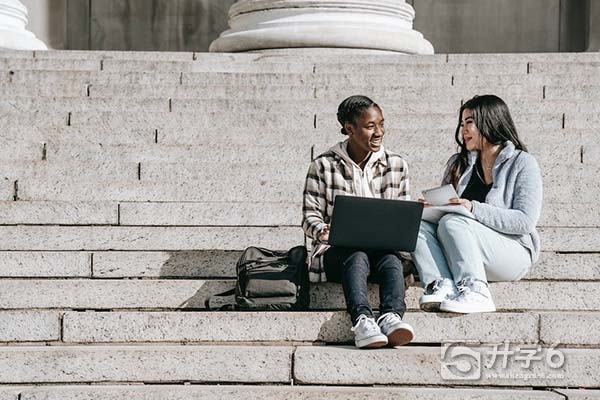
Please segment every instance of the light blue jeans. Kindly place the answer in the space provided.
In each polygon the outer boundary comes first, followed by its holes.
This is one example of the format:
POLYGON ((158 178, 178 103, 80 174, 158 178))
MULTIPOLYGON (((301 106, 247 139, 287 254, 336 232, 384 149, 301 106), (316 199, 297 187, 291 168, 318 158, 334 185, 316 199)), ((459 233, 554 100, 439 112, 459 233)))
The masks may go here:
POLYGON ((449 213, 442 217, 438 224, 422 221, 413 259, 424 287, 439 277, 451 279, 454 283, 466 278, 472 278, 483 281, 516 281, 525 276, 531 267, 531 258, 529 250, 519 243, 514 237, 496 231, 484 225, 473 219, 456 214, 449 213))

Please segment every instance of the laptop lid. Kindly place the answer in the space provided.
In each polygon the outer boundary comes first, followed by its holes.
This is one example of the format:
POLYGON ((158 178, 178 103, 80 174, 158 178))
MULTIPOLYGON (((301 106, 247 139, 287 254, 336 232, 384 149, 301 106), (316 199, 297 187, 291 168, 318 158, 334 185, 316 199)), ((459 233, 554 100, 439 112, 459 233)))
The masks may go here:
POLYGON ((335 246, 377 250, 406 251, 411 252, 415 250, 423 209, 423 203, 411 201, 368 198, 362 197, 338 195, 335 199, 329 239, 329 244, 335 246))

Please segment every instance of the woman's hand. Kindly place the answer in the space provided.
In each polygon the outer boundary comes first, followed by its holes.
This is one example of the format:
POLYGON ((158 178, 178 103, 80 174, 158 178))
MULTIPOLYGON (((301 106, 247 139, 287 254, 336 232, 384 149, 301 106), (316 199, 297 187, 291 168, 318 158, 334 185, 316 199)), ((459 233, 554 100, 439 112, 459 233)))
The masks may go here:
POLYGON ((327 243, 329 238, 330 226, 328 223, 324 228, 319 234, 318 239, 320 242, 327 243))
POLYGON ((431 205, 431 204, 427 202, 424 198, 420 198, 419 197, 418 202, 423 203, 425 208, 430 207, 431 205))
POLYGON ((472 211, 472 204, 469 200, 461 198, 451 198, 449 201, 448 205, 460 205, 464 207, 470 212, 472 211))

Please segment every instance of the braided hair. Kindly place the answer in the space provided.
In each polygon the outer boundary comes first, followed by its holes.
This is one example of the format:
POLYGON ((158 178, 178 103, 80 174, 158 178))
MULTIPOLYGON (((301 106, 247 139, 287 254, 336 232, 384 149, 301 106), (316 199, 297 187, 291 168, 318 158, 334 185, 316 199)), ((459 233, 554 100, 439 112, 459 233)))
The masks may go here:
POLYGON ((360 117, 363 111, 372 107, 377 107, 381 111, 379 105, 369 98, 361 95, 355 95, 347 98, 340 103, 337 113, 337 118, 342 127, 340 132, 344 135, 349 135, 345 128, 345 123, 355 123, 357 118, 360 117))

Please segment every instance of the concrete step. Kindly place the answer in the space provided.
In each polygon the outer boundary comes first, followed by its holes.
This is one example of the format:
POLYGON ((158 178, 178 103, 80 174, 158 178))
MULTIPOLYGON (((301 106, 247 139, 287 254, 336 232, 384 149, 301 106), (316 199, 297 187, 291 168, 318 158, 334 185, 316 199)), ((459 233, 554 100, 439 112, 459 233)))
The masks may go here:
MULTIPOLYGON (((93 277, 100 278, 235 278, 235 265, 241 255, 240 251, 185 251, 163 252, 128 252, 112 251, 110 252, 94 252, 93 260, 94 264, 93 277)), ((600 280, 600 253, 566 253, 542 252, 540 259, 525 279, 530 280, 562 280, 566 281, 581 280, 600 280)), ((68 262, 80 267, 65 271, 66 266, 58 267, 52 263, 51 253, 46 253, 49 260, 39 261, 35 259, 29 261, 32 253, 22 252, 18 255, 0 252, 2 259, 8 258, 7 269, 1 276, 50 276, 79 276, 86 271, 84 262, 88 253, 73 256, 76 260, 68 262), (20 259, 21 267, 12 267, 20 259)))
POLYGON ((310 62, 300 61, 296 60, 279 62, 256 62, 252 61, 230 62, 227 60, 220 60, 216 62, 208 61, 209 62, 195 61, 157 61, 145 59, 141 60, 103 60, 102 65, 102 70, 109 72, 132 71, 167 71, 190 72, 250 72, 257 73, 261 72, 282 73, 313 73, 314 64, 310 62))
POLYGON ((58 70, 69 71, 73 70, 80 71, 93 70, 97 71, 101 70, 101 64, 100 60, 82 60, 74 59, 60 60, 54 59, 14 58, 0 58, 0 70, 58 70))
MULTIPOLYGON (((241 250, 186 250, 158 251, 151 251, 34 251, 0 251, 0 277, 15 278, 83 278, 87 277, 112 279, 119 278, 156 278, 167 279, 172 278, 235 279, 235 265, 241 254, 241 250)), ((600 252, 588 253, 566 253, 542 252, 540 260, 525 278, 526 280, 593 281, 600 281, 600 252)))
MULTIPOLYGON (((71 251, 64 252, 56 251, 0 251, 0 277, 11 278, 83 278, 87 277, 111 279, 122 278, 156 278, 167 279, 172 278, 235 279, 235 265, 241 254, 240 250, 175 250, 171 251, 71 251)), ((590 253, 564 253, 542 252, 540 260, 525 278, 527 280, 589 281, 600 281, 600 252, 590 253)))
MULTIPOLYGON (((80 202, 217 202, 248 203, 265 201, 274 202, 296 202, 301 199, 304 185, 303 170, 296 169, 298 176, 296 181, 276 180, 267 176, 254 178, 250 181, 231 173, 222 175, 230 180, 226 182, 213 180, 207 181, 203 178, 162 181, 147 181, 77 180, 53 179, 49 181, 42 179, 18 179, 17 188, 12 180, 5 180, 5 200, 80 202)), ((596 182, 589 176, 578 177, 574 174, 565 174, 563 178, 576 177, 579 181, 569 181, 563 186, 560 177, 548 176, 545 180, 544 202, 549 203, 558 203, 563 204, 573 202, 584 204, 595 204, 595 193, 585 189, 596 182)), ((420 173, 414 164, 411 176, 411 194, 414 199, 420 197, 423 190, 439 186, 443 164, 439 164, 438 171, 431 172, 431 177, 425 179, 420 173)))
MULTIPOLYGON (((207 171, 197 170, 207 165, 200 163, 189 163, 184 169, 182 165, 175 166, 172 172, 155 180, 144 180, 149 171, 141 164, 141 180, 116 180, 105 178, 93 179, 88 177, 93 171, 85 172, 83 178, 63 178, 51 176, 47 179, 34 177, 19 178, 17 196, 19 200, 34 201, 65 201, 76 202, 99 201, 110 202, 114 201, 189 202, 260 202, 266 199, 271 202, 297 202, 302 196, 308 162, 304 163, 299 162, 286 169, 268 165, 244 168, 242 164, 236 169, 231 169, 214 176, 209 166, 207 171), (258 176, 252 172, 261 172, 265 174, 258 176)), ((549 203, 570 203, 594 204, 596 200, 596 193, 586 189, 595 184, 600 165, 596 164, 587 165, 579 163, 546 168, 542 168, 544 187, 544 202, 549 203)), ((410 171, 412 196, 419 196, 422 190, 439 185, 445 162, 440 160, 438 165, 413 162, 410 171)), ((168 165, 156 164, 164 168, 168 165)), ((10 179, 7 186, 10 190, 10 179)), ((160 173, 159 167, 156 173, 160 173)))
POLYGON ((52 161, 16 161, 4 163, 2 176, 7 177, 12 180, 24 180, 28 179, 39 180, 86 180, 92 181, 105 179, 126 180, 130 180, 134 181, 139 179, 139 165, 135 162, 122 161, 117 158, 106 158, 103 160, 99 159, 94 161, 82 161, 72 158, 68 160, 52 161))
MULTIPOLYGON (((118 208, 120 225, 143 226, 205 226, 212 225, 235 226, 294 226, 300 223, 302 206, 300 199, 296 202, 241 202, 237 203, 191 202, 120 202, 118 208)), ((116 205, 112 203, 98 205, 105 216, 94 220, 93 216, 87 217, 87 212, 81 212, 81 218, 77 221, 68 211, 77 205, 49 203, 53 211, 46 213, 42 209, 48 202, 32 202, 21 207, 13 202, 7 202, 3 209, 7 211, 7 215, 0 222, 7 224, 20 223, 48 224, 54 221, 67 221, 74 225, 86 225, 93 221, 114 221, 116 205), (26 214, 29 209, 36 212, 33 217, 26 214)), ((592 228, 600 226, 600 216, 598 204, 590 203, 551 203, 545 202, 538 225, 542 227, 587 227, 592 228)), ((91 205, 76 208, 86 210, 96 208, 91 205)), ((416 191, 413 199, 423 195, 416 191)))
MULTIPOLYGON (((0 279, 0 309, 7 310, 32 309, 118 310, 196 310, 205 308, 204 302, 207 297, 230 289, 235 286, 235 280, 127 279, 15 279, 0 279)), ((520 281, 518 282, 498 282, 490 283, 490 289, 498 311, 600 311, 600 281, 520 281)), ((314 310, 345 310, 345 302, 340 283, 320 283, 311 285, 311 299, 310 308, 314 310)), ((418 299, 424 292, 421 288, 409 287, 406 296, 407 307, 411 310, 419 310, 418 299)), ((379 306, 378 285, 371 285, 369 292, 370 304, 375 308, 379 306)), ((214 307, 233 302, 233 298, 215 299, 214 307)))
POLYGON ((572 400, 596 400, 600 399, 600 390, 571 389, 559 389, 554 391, 561 395, 566 396, 567 399, 572 400))
POLYGON ((6 201, 0 201, 0 224, 7 225, 19 224, 38 225, 42 224, 59 225, 115 225, 119 224, 119 205, 115 202, 85 202, 53 201, 49 202, 41 201, 20 201, 8 200, 6 201))
MULTIPOLYGON (((183 72, 151 71, 122 71, 118 72, 98 71, 74 71, 28 70, 4 71, 0 74, 0 80, 9 83, 44 86, 67 85, 75 85, 79 87, 86 84, 93 84, 106 85, 112 84, 133 85, 186 85, 190 86, 207 85, 223 85, 238 86, 261 85, 331 85, 336 86, 353 85, 359 82, 364 82, 374 85, 382 85, 389 84, 391 78, 396 85, 405 85, 411 87, 436 86, 448 86, 452 84, 452 75, 448 73, 442 74, 424 74, 417 71, 407 69, 394 74, 385 76, 361 73, 353 74, 330 73, 324 74, 302 73, 250 72, 183 72)), ((522 82, 545 83, 551 83, 551 81, 526 79, 522 82)))
POLYGON ((505 86, 480 85, 476 87, 470 86, 466 87, 451 86, 449 82, 444 86, 419 85, 415 86, 390 84, 379 86, 367 81, 360 85, 355 82, 352 86, 338 84, 329 86, 309 84, 295 85, 284 84, 278 85, 247 85, 233 85, 229 84, 219 85, 212 83, 208 86, 199 87, 195 85, 132 85, 112 84, 108 85, 94 84, 86 86, 82 85, 39 88, 15 87, 9 84, 5 89, 8 97, 17 96, 32 96, 36 94, 49 97, 53 92, 55 96, 89 96, 93 98, 132 97, 142 97, 159 98, 163 97, 199 99, 225 99, 234 97, 240 99, 284 99, 289 98, 300 99, 324 99, 334 101, 338 101, 351 95, 350 93, 366 93, 380 102, 397 100, 400 96, 417 100, 424 97, 441 98, 447 97, 455 99, 468 98, 477 93, 484 93, 493 92, 501 97, 508 98, 516 97, 537 100, 542 100, 544 93, 544 85, 524 85, 516 84, 505 86))
MULTIPOLYGON (((295 51, 288 53, 281 52, 277 54, 260 52, 254 53, 250 52, 245 53, 169 52, 124 51, 95 51, 63 50, 52 50, 48 51, 3 51, 2 56, 15 58, 62 59, 142 59, 165 60, 214 60, 225 59, 230 61, 267 60, 293 59, 298 57, 299 52, 295 51)), ((365 52, 360 50, 344 49, 344 54, 357 54, 361 56, 356 58, 357 63, 381 61, 387 59, 400 63, 418 60, 425 60, 429 62, 450 63, 474 60, 478 62, 501 63, 511 62, 518 60, 556 62, 565 62, 600 61, 600 57, 594 52, 582 53, 513 53, 455 54, 417 55, 408 55, 393 53, 365 52)), ((340 54, 333 54, 330 50, 310 49, 301 53, 302 58, 338 63, 340 59, 340 54)))
MULTIPOLYGON (((354 337, 348 315, 345 311, 331 312, 67 312, 63 315, 62 338, 63 343, 150 343, 173 342, 237 343, 241 342, 264 343, 300 342, 353 343, 354 337)), ((419 312, 408 312, 403 319, 412 325, 415 331, 414 343, 440 343, 451 338, 459 338, 465 341, 527 343, 540 341, 538 332, 556 331, 561 329, 539 324, 540 316, 535 313, 500 313, 457 316, 419 312)), ((583 340, 589 341, 593 335, 593 330, 589 330, 583 340)), ((592 313, 582 313, 582 318, 592 313)), ((598 340, 594 339, 593 344, 597 344, 598 340)))
MULTIPOLYGON (((269 383, 288 384, 293 379, 296 384, 307 385, 447 385, 449 376, 440 374, 440 348, 415 346, 369 351, 358 351, 353 347, 321 346, 188 346, 30 346, 8 347, 0 350, 0 382, 14 385, 26 383, 40 384, 61 383, 166 383, 183 382, 206 383, 269 383)), ((475 364, 477 359, 488 360, 492 346, 452 347, 450 351, 472 350, 466 362, 477 371, 481 367, 481 379, 456 379, 451 382, 455 386, 508 387, 597 387, 599 349, 552 349, 545 347, 538 353, 541 358, 525 368, 523 359, 512 356, 506 366, 498 362, 490 366, 475 364), (545 358, 560 353, 568 362, 553 370, 545 358)), ((445 360, 454 361, 453 355, 447 355, 445 360)), ((447 375, 451 370, 444 370, 447 375)))
MULTIPOLYGON (((298 162, 307 163, 313 158, 325 152, 335 143, 344 137, 335 133, 324 138, 312 132, 303 132, 286 134, 287 144, 280 144, 275 134, 266 134, 252 143, 220 143, 226 139, 222 137, 209 144, 204 144, 198 139, 195 144, 164 144, 160 143, 136 144, 135 142, 150 141, 152 135, 139 132, 123 135, 122 141, 134 143, 116 144, 106 143, 102 137, 78 137, 75 142, 69 141, 81 129, 66 129, 67 134, 62 137, 30 144, 25 142, 22 157, 12 156, 8 151, 0 150, 0 159, 12 161, 8 164, 25 163, 45 157, 46 161, 54 164, 75 159, 82 164, 110 160, 114 162, 132 162, 175 163, 185 160, 189 163, 201 157, 203 163, 217 162, 237 164, 244 163, 271 165, 294 166, 298 162)), ((522 138, 530 151, 542 165, 552 167, 559 163, 570 164, 582 163, 587 164, 594 164, 599 162, 598 156, 600 145, 587 131, 580 137, 574 130, 565 135, 564 131, 544 132, 546 137, 528 132, 522 138)), ((444 162, 457 150, 453 135, 447 132, 432 132, 428 135, 424 130, 412 132, 410 137, 396 131, 391 132, 384 140, 385 148, 400 154, 409 164, 427 162, 444 162), (437 143, 434 154, 426 151, 433 149, 430 143, 437 143)), ((19 145, 15 143, 10 149, 19 145)), ((158 134, 159 141, 163 138, 158 134)))
MULTIPOLYGON (((299 166, 304 173, 311 159, 310 135, 304 135, 307 141, 303 142, 300 138, 290 138, 286 147, 269 144, 255 144, 217 143, 193 145, 166 145, 153 143, 147 144, 104 144, 101 137, 100 142, 91 144, 63 142, 57 142, 51 141, 46 143, 46 160, 59 165, 68 160, 77 160, 83 169, 86 164, 98 163, 104 160, 111 160, 115 163, 119 162, 126 166, 128 162, 143 163, 143 168, 158 163, 175 163, 184 160, 197 160, 207 166, 212 165, 212 170, 221 169, 223 164, 229 164, 233 169, 243 164, 273 166, 279 164, 283 166, 299 166)), ((143 136, 136 136, 141 140, 148 139, 143 136)))
MULTIPOLYGON (((409 68, 425 73, 474 74, 472 75, 487 74, 491 75, 514 74, 521 74, 526 75, 528 72, 528 64, 524 61, 518 61, 507 63, 498 64, 492 63, 478 63, 477 61, 450 63, 420 63, 418 60, 407 64, 390 62, 384 62, 368 65, 369 74, 387 74, 405 70, 409 68)), ((314 71, 318 74, 325 73, 359 73, 365 70, 365 66, 360 64, 348 63, 316 63, 314 71)))
MULTIPOLYGON (((44 111, 23 109, 23 110, 15 109, 0 113, 0 121, 4 127, 8 130, 16 126, 31 128, 35 128, 42 127, 47 128, 53 126, 59 126, 63 127, 67 125, 68 116, 68 112, 49 111, 44 111)), ((23 135, 21 136, 12 136, 12 138, 24 138, 28 136, 23 135)))
POLYGON ((126 85, 130 84, 143 85, 181 85, 182 72, 174 72, 162 71, 158 72, 138 71, 130 71, 110 72, 94 70, 86 71, 79 71, 69 70, 65 71, 49 70, 16 70, 14 71, 1 71, 0 76, 2 81, 16 85, 36 85, 51 88, 63 85, 68 87, 83 88, 85 93, 85 85, 93 83, 98 84, 104 84, 117 83, 126 85))
POLYGON ((502 88, 506 86, 521 86, 525 87, 551 85, 572 86, 598 84, 600 80, 597 74, 590 73, 576 74, 524 74, 480 75, 453 72, 433 73, 424 73, 416 69, 404 69, 382 75, 363 71, 359 73, 341 73, 334 71, 323 73, 232 72, 169 72, 160 70, 154 71, 129 71, 113 72, 101 71, 13 70, 0 72, 0 81, 9 83, 49 89, 56 86, 70 88, 78 93, 88 84, 99 85, 153 85, 176 86, 185 85, 189 86, 208 85, 248 86, 273 85, 304 85, 340 87, 361 85, 380 86, 390 85, 409 88, 451 86, 461 87, 466 89, 470 87, 483 87, 502 88))
MULTIPOLYGON (((52 49, 47 51, 28 51, 20 50, 8 52, 4 50, 0 56, 2 58, 47 59, 68 60, 72 59, 81 60, 120 59, 145 59, 149 58, 157 60, 179 60, 181 61, 194 59, 194 53, 188 52, 155 52, 121 51, 99 51, 77 50, 56 50, 52 49)), ((219 56, 215 55, 215 58, 219 56)))
POLYGON ((529 65, 529 72, 532 74, 590 74, 600 72, 600 60, 594 60, 596 61, 582 62, 556 62, 552 63, 540 62, 531 62, 529 65))
MULTIPOLYGON (((352 385, 393 384, 447 385, 450 377, 453 385, 471 385, 517 387, 538 387, 542 388, 571 386, 586 387, 597 387, 596 377, 598 350, 584 349, 564 349, 552 350, 544 347, 539 354, 540 360, 528 365, 518 359, 519 355, 509 357, 506 366, 499 362, 490 363, 490 352, 494 350, 493 346, 473 346, 450 346, 446 353, 445 362, 456 362, 457 355, 461 354, 461 360, 470 365, 463 365, 467 373, 461 374, 455 370, 458 376, 447 369, 445 377, 441 375, 444 370, 444 364, 440 367, 440 348, 405 347, 394 350, 357 351, 351 347, 298 347, 294 354, 294 376, 297 383, 304 384, 352 385), (563 363, 561 367, 553 369, 545 359, 555 352, 560 352, 568 362, 563 363), (468 356, 464 356, 466 350, 471 350, 468 356)), ((553 362, 558 362, 556 356, 553 362)))
POLYGON ((489 85, 493 87, 500 87, 504 85, 521 85, 525 86, 534 85, 558 85, 566 87, 600 83, 600 76, 592 72, 580 72, 576 74, 561 74, 541 73, 535 74, 531 73, 526 75, 518 74, 488 75, 456 74, 452 74, 452 85, 462 87, 489 85))
POLYGON ((16 192, 15 187, 15 182, 9 179, 4 177, 0 177, 0 201, 14 201, 16 192))
MULTIPOLYGON (((319 342, 352 344, 354 337, 348 315, 345 311, 328 312, 65 312, 62 318, 62 343, 134 343, 189 342, 226 343, 247 342, 259 343, 266 342, 319 342)), ((596 333, 600 325, 600 313, 590 312, 580 312, 568 314, 552 312, 492 313, 458 315, 426 313, 418 311, 409 311, 402 319, 413 326, 415 333, 413 343, 442 343, 451 339, 466 342, 493 343, 499 342, 522 343, 559 343, 564 346, 600 346, 596 333), (568 326, 587 326, 575 333, 568 326)), ((7 318, 11 325, 16 323, 7 318)), ((0 313, 0 318, 4 317, 4 313, 0 313)))
POLYGON ((0 277, 7 278, 92 278, 92 252, 40 252, 4 251, 0 253, 0 277))
POLYGON ((78 400, 82 399, 109 400, 159 400, 210 400, 220 398, 231 400, 379 400, 403 399, 408 400, 419 400, 443 398, 450 400, 473 400, 483 398, 494 400, 504 400, 509 399, 558 400, 565 399, 558 392, 568 395, 570 399, 597 399, 600 395, 591 390, 575 390, 555 389, 554 391, 521 389, 522 390, 509 389, 441 388, 392 386, 380 387, 307 386, 287 385, 274 386, 264 385, 175 385, 148 385, 144 386, 124 385, 80 386, 76 385, 62 386, 58 385, 15 388, 6 388, 1 393, 7 395, 6 400, 78 400))
MULTIPOLYGON (((36 311, 21 310, 17 311, 0 311, 0 342, 56 342, 61 340, 61 313, 54 311, 36 311)), ((1 392, 0 393, 0 399, 4 399, 1 392)))
MULTIPOLYGON (((329 102, 324 99, 302 100, 292 101, 287 99, 283 100, 255 100, 220 99, 214 100, 192 99, 169 99, 166 95, 163 99, 149 98, 87 98, 67 97, 45 98, 18 98, 0 101, 0 112, 17 112, 30 111, 59 113, 83 111, 121 111, 143 110, 147 112, 197 112, 201 110, 205 112, 254 113, 286 113, 293 114, 299 110, 316 114, 321 113, 331 116, 335 115, 339 100, 329 102)), ((578 113, 589 114, 597 112, 598 105, 592 102, 576 102, 564 100, 544 100, 532 103, 529 99, 507 99, 507 103, 512 110, 527 109, 528 113, 536 114, 569 113, 574 112, 578 113)), ((457 111, 460 106, 462 98, 458 96, 454 99, 447 98, 436 100, 424 98, 419 100, 398 98, 386 103, 382 103, 382 107, 388 112, 397 113, 446 113, 450 114, 457 111)))
POLYGON ((291 379, 291 367, 293 347, 259 346, 165 346, 105 346, 7 347, 0 349, 0 382, 13 384, 34 383, 52 383, 133 382, 146 383, 157 382, 170 383, 174 382, 265 383, 289 383, 291 379))
MULTIPOLYGON (((567 99, 578 101, 591 101, 597 105, 600 111, 600 86, 596 85, 589 84, 574 86, 566 86, 562 85, 550 86, 545 86, 545 98, 552 100, 567 99)), ((600 72, 600 63, 598 69, 600 72)))
POLYGON ((303 234, 299 226, 287 227, 152 227, 84 226, 29 226, 18 225, 14 226, 0 226, 0 232, 13 236, 0 243, 0 250, 12 251, 27 250, 43 251, 50 250, 78 251, 83 250, 164 250, 168 251, 191 250, 241 250, 252 245, 276 249, 286 249, 304 243, 303 234))
POLYGON ((462 63, 475 61, 479 63, 495 63, 502 64, 526 61, 527 62, 534 62, 557 63, 555 62, 568 63, 595 62, 600 60, 598 53, 590 52, 571 53, 563 52, 556 52, 552 53, 497 53, 469 54, 447 54, 447 62, 452 63, 462 63))

